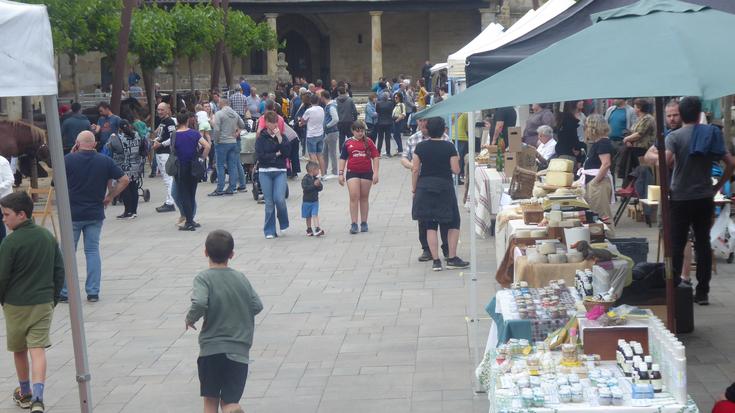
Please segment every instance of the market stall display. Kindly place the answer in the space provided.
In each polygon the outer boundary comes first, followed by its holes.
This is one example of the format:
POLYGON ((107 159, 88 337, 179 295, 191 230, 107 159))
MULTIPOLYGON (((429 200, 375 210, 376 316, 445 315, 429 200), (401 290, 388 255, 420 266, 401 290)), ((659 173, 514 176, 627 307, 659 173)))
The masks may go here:
POLYGON ((503 172, 499 172, 495 169, 482 166, 476 167, 476 178, 473 190, 475 196, 471 198, 475 203, 475 211, 474 220, 476 224, 475 230, 478 236, 482 238, 486 238, 490 236, 493 223, 497 215, 501 210, 501 200, 504 195, 504 191, 508 186, 510 182, 509 178, 503 172))
POLYGON ((554 340, 531 342, 525 339, 511 341, 489 349, 476 372, 480 382, 488 391, 492 412, 580 412, 615 411, 636 413, 661 412, 698 412, 697 407, 688 396, 686 390, 686 357, 684 347, 664 326, 658 318, 650 316, 644 320, 648 348, 639 342, 620 339, 612 342, 617 344, 614 359, 606 360, 596 353, 584 352, 576 336, 576 327, 568 328, 568 338, 558 347, 552 344, 554 340))

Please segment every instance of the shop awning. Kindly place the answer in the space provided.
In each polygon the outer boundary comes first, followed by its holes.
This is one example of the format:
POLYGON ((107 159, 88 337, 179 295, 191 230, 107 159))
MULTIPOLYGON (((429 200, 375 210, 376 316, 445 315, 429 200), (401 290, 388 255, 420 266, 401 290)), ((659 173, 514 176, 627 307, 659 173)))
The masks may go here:
MULTIPOLYGON (((539 27, 514 41, 496 49, 471 55, 467 58, 466 77, 468 85, 473 85, 496 74, 526 58, 590 26, 592 22, 590 16, 596 13, 633 4, 635 0, 580 0, 574 5, 539 27)), ((735 1, 729 0, 691 0, 690 3, 706 5, 715 9, 735 14, 735 1)), ((573 66, 584 57, 580 54, 564 64, 573 66)), ((611 44, 611 49, 614 53, 619 48, 611 44)), ((616 40, 615 44, 620 45, 624 44, 616 40)))

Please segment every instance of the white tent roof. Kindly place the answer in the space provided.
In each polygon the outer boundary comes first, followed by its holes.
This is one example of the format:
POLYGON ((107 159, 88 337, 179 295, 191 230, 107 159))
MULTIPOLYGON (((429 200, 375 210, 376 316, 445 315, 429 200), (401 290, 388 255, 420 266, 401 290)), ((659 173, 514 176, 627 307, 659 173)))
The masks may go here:
POLYGON ((576 0, 550 0, 536 10, 531 10, 527 13, 507 30, 501 33, 496 33, 492 36, 488 36, 481 40, 479 40, 492 25, 487 28, 476 38, 457 52, 448 57, 448 76, 456 78, 464 78, 465 74, 466 58, 473 54, 494 50, 512 41, 517 39, 552 19, 573 5, 576 0))
POLYGON ((459 68, 464 74, 464 68, 467 57, 473 54, 485 50, 484 46, 492 42, 503 33, 504 27, 501 25, 496 23, 492 23, 485 28, 480 34, 458 51, 448 56, 447 63, 450 73, 454 71, 455 68, 459 68))
POLYGON ((432 74, 433 73, 449 68, 447 63, 438 63, 433 66, 432 66, 430 70, 432 74))
POLYGON ((48 15, 45 6, 24 4, 4 0, 0 0, 0 39, 4 39, 0 44, 0 73, 0 96, 37 96, 56 95, 58 90, 54 60, 53 42, 48 15))

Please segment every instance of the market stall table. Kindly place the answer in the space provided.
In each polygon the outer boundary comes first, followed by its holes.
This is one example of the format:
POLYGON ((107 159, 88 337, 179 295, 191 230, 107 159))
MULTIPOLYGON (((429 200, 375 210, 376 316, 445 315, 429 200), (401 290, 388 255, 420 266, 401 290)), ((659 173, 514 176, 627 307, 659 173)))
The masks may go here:
POLYGON ((474 200, 476 208, 474 217, 476 225, 476 234, 483 238, 491 237, 493 221, 501 209, 501 198, 506 197, 510 201, 509 195, 505 194, 505 189, 509 186, 510 180, 503 172, 499 172, 495 169, 484 166, 477 166, 475 175, 474 200))

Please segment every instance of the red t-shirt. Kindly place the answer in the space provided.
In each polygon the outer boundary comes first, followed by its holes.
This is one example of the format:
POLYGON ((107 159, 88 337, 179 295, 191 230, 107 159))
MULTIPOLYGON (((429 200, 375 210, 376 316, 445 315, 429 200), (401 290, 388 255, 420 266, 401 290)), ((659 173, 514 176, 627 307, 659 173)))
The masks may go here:
POLYGON ((346 140, 342 148, 340 158, 347 161, 347 171, 357 173, 367 173, 372 172, 372 166, 371 159, 379 157, 379 153, 373 141, 369 138, 365 137, 362 141, 351 138, 346 140))
POLYGON ((734 403, 730 401, 727 400, 723 401, 717 402, 713 408, 712 413, 735 413, 735 403, 734 403))

